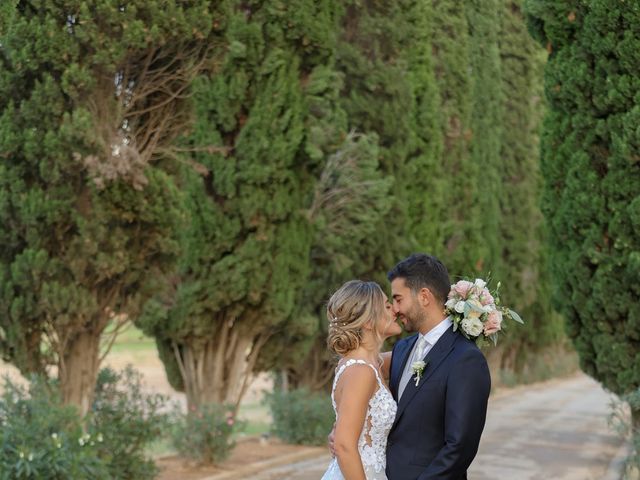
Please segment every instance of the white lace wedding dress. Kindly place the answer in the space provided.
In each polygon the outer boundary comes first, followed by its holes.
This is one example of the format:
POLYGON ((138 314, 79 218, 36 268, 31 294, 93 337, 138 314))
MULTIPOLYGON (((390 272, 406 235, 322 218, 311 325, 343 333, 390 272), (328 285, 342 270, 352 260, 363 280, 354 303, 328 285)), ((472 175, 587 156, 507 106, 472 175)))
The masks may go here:
MULTIPOLYGON (((374 370, 378 385, 378 388, 369 401, 364 424, 358 443, 358 449, 364 469, 367 480, 387 480, 385 471, 386 465, 386 451, 387 437, 395 418, 397 407, 396 403, 388 389, 383 384, 376 368, 369 363, 358 359, 350 359, 337 369, 333 385, 331 398, 337 421, 337 409, 334 396, 336 386, 341 375, 346 368, 355 364, 368 365, 374 370)), ((334 458, 321 480, 344 480, 336 458, 334 458)))

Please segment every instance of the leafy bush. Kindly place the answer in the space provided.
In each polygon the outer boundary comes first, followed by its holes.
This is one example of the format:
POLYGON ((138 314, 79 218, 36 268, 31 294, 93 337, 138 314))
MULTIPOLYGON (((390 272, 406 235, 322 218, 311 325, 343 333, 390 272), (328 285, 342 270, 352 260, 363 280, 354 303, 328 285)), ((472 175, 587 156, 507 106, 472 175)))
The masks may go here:
POLYGON ((140 373, 129 366, 123 372, 117 372, 108 368, 101 370, 97 382, 95 398, 89 418, 89 436, 98 439, 98 451, 110 474, 110 478, 117 480, 133 479, 142 480, 155 478, 158 472, 154 462, 145 456, 145 448, 167 430, 169 423, 169 416, 166 412, 167 400, 163 395, 143 393, 140 373))
POLYGON ((328 434, 332 427, 335 418, 329 395, 313 393, 303 388, 287 392, 277 391, 266 395, 266 401, 270 408, 273 421, 272 428, 272 433, 287 443, 311 445, 324 445, 328 434))
POLYGON ((629 442, 630 452, 625 461, 624 465, 623 478, 635 478, 633 472, 637 475, 640 470, 640 426, 634 427, 629 410, 640 411, 640 387, 631 393, 623 396, 619 400, 612 403, 612 411, 609 421, 612 426, 624 440, 629 442))
POLYGON ((80 480, 106 479, 110 478, 106 467, 99 457, 99 444, 83 433, 80 419, 75 408, 63 405, 55 385, 41 378, 33 377, 28 389, 12 383, 9 379, 5 379, 0 402, 0 480, 17 479, 65 480, 69 479, 80 480))
POLYGON ((38 377, 32 378, 28 388, 19 386, 6 379, 0 399, 0 480, 19 479, 60 480, 96 480, 153 479, 157 474, 157 468, 144 454, 146 446, 158 437, 167 425, 168 415, 160 412, 166 407, 166 400, 161 395, 149 395, 142 392, 140 374, 129 367, 121 373, 106 368, 99 373, 93 408, 83 423, 75 408, 63 405, 56 382, 38 377))
POLYGON ((227 458, 231 450, 235 446, 235 442, 232 438, 232 434, 244 428, 244 423, 236 420, 233 407, 217 404, 210 404, 197 408, 192 408, 186 414, 176 413, 174 417, 174 423, 171 434, 172 445, 183 456, 204 464, 217 464, 227 458))

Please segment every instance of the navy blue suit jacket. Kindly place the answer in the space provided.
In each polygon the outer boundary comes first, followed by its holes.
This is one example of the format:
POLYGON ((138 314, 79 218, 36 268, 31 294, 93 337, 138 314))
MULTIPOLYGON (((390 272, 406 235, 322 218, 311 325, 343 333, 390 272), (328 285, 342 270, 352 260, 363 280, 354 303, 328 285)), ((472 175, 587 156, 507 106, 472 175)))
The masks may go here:
MULTIPOLYGON (((490 374, 485 357, 475 344, 450 328, 440 338, 425 357, 427 363, 417 388, 413 377, 409 382, 399 402, 396 418, 388 437, 387 452, 387 477, 391 480, 462 480, 467 478, 467 469, 476 455, 486 416, 487 403, 491 385, 490 374)), ((390 371, 390 391, 398 401, 398 386, 408 358, 418 335, 414 335, 397 342, 393 349, 390 371)))

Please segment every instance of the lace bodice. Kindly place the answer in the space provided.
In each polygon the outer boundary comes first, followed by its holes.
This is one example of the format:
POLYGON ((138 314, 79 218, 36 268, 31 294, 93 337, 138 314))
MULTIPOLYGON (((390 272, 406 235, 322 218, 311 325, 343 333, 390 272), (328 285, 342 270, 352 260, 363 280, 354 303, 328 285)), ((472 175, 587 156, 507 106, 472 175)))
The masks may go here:
MULTIPOLYGON (((373 369, 378 383, 378 388, 369 400, 365 420, 358 444, 358 448, 367 479, 368 480, 386 479, 385 471, 386 465, 386 451, 387 437, 395 418, 397 406, 390 392, 384 385, 376 368, 368 362, 358 359, 350 359, 337 368, 333 384, 331 397, 337 421, 338 415, 335 399, 335 390, 340 377, 345 369, 355 364, 366 365, 373 369)), ((342 476, 327 476, 331 472, 331 467, 322 479, 338 479, 342 476)), ((335 459, 332 467, 339 472, 335 459)))

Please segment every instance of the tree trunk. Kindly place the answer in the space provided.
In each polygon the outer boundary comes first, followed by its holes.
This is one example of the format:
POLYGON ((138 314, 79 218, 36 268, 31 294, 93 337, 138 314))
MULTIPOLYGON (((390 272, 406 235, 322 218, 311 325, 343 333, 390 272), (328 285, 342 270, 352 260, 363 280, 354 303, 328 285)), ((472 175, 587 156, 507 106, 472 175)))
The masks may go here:
POLYGON ((316 341, 310 351, 306 359, 296 367, 287 369, 287 379, 290 387, 294 389, 304 387, 314 392, 330 392, 332 379, 334 374, 335 363, 327 353, 326 344, 324 341, 316 341))
POLYGON ((67 404, 76 406, 82 416, 86 415, 90 410, 93 399, 94 391, 100 364, 99 358, 100 348, 100 335, 89 330, 85 330, 66 343, 64 351, 60 355, 58 369, 63 401, 67 404))
POLYGON ((222 328, 217 337, 204 341, 197 339, 191 343, 174 344, 174 352, 184 383, 188 409, 194 409, 210 403, 231 404, 237 409, 249 385, 257 357, 267 337, 261 334, 255 335, 250 332, 241 333, 231 328, 232 323, 222 328))

